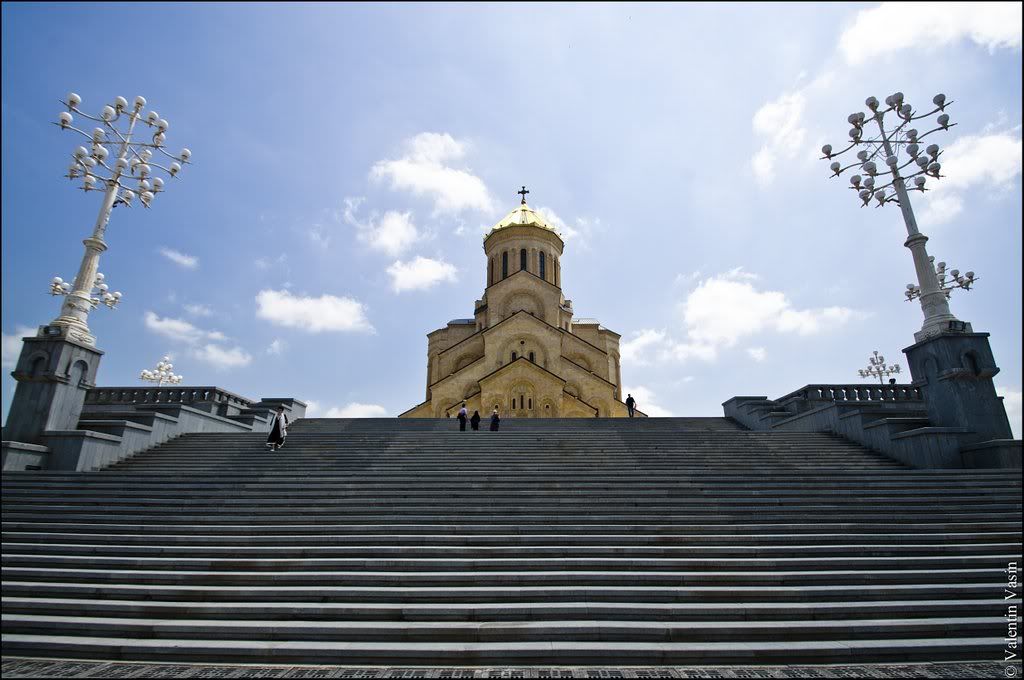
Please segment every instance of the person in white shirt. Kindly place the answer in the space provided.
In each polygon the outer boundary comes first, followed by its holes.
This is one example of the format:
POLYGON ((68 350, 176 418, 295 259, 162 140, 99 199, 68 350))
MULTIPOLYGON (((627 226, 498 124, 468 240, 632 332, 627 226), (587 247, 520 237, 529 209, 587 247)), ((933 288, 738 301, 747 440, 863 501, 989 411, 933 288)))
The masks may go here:
POLYGON ((465 402, 463 402, 457 416, 459 423, 459 427, 460 431, 465 431, 468 417, 468 413, 465 402))

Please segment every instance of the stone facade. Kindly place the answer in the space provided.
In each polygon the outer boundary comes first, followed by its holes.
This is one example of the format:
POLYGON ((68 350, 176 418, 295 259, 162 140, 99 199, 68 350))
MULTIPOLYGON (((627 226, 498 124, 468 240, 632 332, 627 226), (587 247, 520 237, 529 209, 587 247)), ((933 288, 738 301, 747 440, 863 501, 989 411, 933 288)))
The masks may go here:
POLYGON ((563 297, 561 261, 565 243, 554 228, 524 202, 491 229, 483 243, 487 263, 485 292, 475 305, 473 318, 457 319, 428 334, 426 400, 399 417, 453 417, 465 400, 470 413, 477 409, 486 420, 495 406, 503 417, 626 417, 628 412, 622 400, 619 345, 620 335, 599 325, 594 319, 574 319, 572 301, 563 297))

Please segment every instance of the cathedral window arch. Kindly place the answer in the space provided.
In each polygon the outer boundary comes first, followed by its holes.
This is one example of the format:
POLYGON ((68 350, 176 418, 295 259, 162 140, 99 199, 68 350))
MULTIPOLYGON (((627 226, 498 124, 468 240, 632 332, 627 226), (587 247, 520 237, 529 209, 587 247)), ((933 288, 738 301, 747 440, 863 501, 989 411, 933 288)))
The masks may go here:
POLYGON ((527 251, 524 247, 520 251, 520 270, 527 270, 527 251))
POLYGON ((532 351, 530 351, 529 354, 529 361, 531 362, 535 362, 535 353, 532 351))
POLYGON ((517 353, 518 352, 513 351, 511 354, 511 360, 514 361, 518 358, 517 353))
POLYGON ((504 251, 502 254, 502 279, 507 278, 508 274, 508 252, 504 251))
POLYGON ((493 284, 495 282, 494 273, 494 258, 490 258, 489 261, 488 280, 489 284, 493 284))
POLYGON ((539 275, 541 278, 546 280, 546 255, 544 251, 541 251, 539 257, 539 275))

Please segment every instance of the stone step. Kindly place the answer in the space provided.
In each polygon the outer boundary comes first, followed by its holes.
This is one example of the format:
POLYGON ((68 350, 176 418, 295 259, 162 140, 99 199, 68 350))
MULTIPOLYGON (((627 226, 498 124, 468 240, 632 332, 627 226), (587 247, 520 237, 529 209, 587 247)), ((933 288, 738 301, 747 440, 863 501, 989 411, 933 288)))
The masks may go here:
MULTIPOLYGON (((191 559, 240 561, 246 553, 258 554, 260 559, 270 559, 276 551, 278 559, 365 559, 411 558, 424 559, 449 559, 456 556, 466 559, 623 559, 625 555, 632 559, 695 560, 699 558, 710 562, 728 558, 777 560, 798 558, 805 559, 841 558, 851 561, 873 559, 899 559, 918 556, 940 555, 946 558, 957 556, 1012 555, 1022 547, 1019 536, 1012 540, 987 543, 853 543, 821 545, 799 541, 771 544, 684 545, 648 547, 626 546, 583 547, 577 546, 438 546, 408 545, 396 538, 390 544, 367 546, 250 547, 224 546, 218 549, 199 547, 180 548, 158 547, 159 555, 126 555, 122 551, 140 551, 137 547, 128 546, 4 543, 4 562, 17 556, 63 556, 69 559, 97 559, 121 550, 117 556, 144 559, 185 559, 180 555, 167 555, 174 552, 186 552, 191 559)), ((150 547, 141 549, 153 553, 150 547)))
POLYGON ((21 581, 134 584, 139 585, 264 585, 278 587, 318 584, 322 586, 407 587, 563 587, 578 588, 597 586, 636 587, 698 587, 739 585, 744 587, 872 585, 990 583, 1006 570, 998 561, 978 564, 979 568, 955 568, 973 564, 971 560, 932 568, 928 561, 921 565, 871 565, 863 570, 855 563, 841 570, 832 565, 809 564, 807 572, 798 570, 802 565, 753 565, 760 570, 753 575, 744 570, 727 571, 728 565, 669 565, 582 563, 570 560, 548 564, 514 563, 479 564, 469 559, 440 564, 414 560, 368 561, 364 564, 309 564, 310 560, 293 564, 232 564, 203 567, 188 563, 153 565, 98 558, 92 568, 78 568, 58 559, 52 566, 20 566, 17 560, 2 568, 4 580, 21 581), (691 571, 703 567, 721 570, 691 571))
POLYGON ((888 661, 986 660, 1001 657, 1004 643, 1001 637, 959 637, 802 641, 706 642, 640 642, 568 641, 451 643, 439 642, 372 642, 209 640, 170 638, 157 640, 114 637, 4 634, 3 645, 6 655, 74 658, 243 663, 412 664, 583 664, 654 665, 707 663, 734 664, 778 662, 795 663, 842 663, 861 660, 888 661))
MULTIPOLYGON (((220 536, 265 537, 272 542, 284 538, 328 537, 335 534, 362 537, 368 535, 415 536, 433 535, 442 532, 455 537, 509 536, 511 541, 518 536, 526 538, 570 531, 575 535, 585 537, 607 534, 645 535, 657 538, 679 535, 720 535, 725 530, 744 537, 781 531, 810 535, 826 530, 837 532, 859 532, 886 536, 898 526, 902 530, 928 535, 952 531, 974 532, 1007 531, 1020 535, 1022 521, 996 521, 984 516, 981 521, 960 521, 902 522, 891 525, 826 522, 822 518, 806 523, 687 523, 679 524, 653 523, 577 524, 566 522, 538 527, 513 523, 400 523, 378 524, 347 523, 291 524, 193 524, 188 526, 188 536, 202 537, 207 540, 220 536)), ((148 536, 180 535, 183 527, 179 524, 109 522, 105 523, 60 522, 34 517, 28 520, 10 521, 4 518, 3 528, 8 531, 67 531, 121 535, 143 532, 148 536)))
POLYGON ((1005 617, 995 616, 799 621, 787 620, 729 621, 552 620, 502 623, 496 622, 410 621, 352 621, 168 619, 4 614, 2 618, 3 633, 17 634, 73 636, 86 629, 92 636, 173 639, 185 635, 202 640, 295 641, 379 641, 496 642, 550 641, 662 642, 769 641, 784 636, 790 641, 805 640, 969 637, 998 636, 1006 625, 1005 617))
MULTIPOLYGON (((222 513, 189 514, 179 513, 125 514, 67 512, 48 516, 50 520, 62 519, 64 523, 95 524, 104 522, 141 524, 157 520, 153 523, 180 526, 213 525, 306 524, 310 523, 335 525, 346 520, 354 524, 403 525, 418 523, 471 525, 475 519, 479 525, 519 524, 525 527, 591 524, 605 526, 615 522, 621 525, 636 524, 637 516, 648 517, 646 512, 610 514, 586 513, 570 513, 563 510, 557 514, 467 513, 427 514, 423 510, 379 515, 358 513, 304 515, 288 514, 266 514, 262 515, 222 513)), ((881 510, 864 510, 858 513, 836 512, 823 516, 820 510, 809 513, 797 509, 790 513, 758 511, 758 519, 766 523, 812 523, 817 519, 834 523, 874 521, 897 526, 905 521, 983 522, 995 513, 1004 516, 1021 511, 997 508, 970 512, 942 512, 932 511, 892 513, 881 510)), ((656 524, 702 523, 732 526, 736 523, 749 520, 750 512, 725 513, 718 510, 701 514, 659 514, 656 524)), ((3 514, 8 521, 39 520, 39 511, 23 512, 11 510, 3 514)))
POLYGON ((983 583, 943 583, 808 585, 743 586, 739 585, 710 586, 486 586, 390 587, 311 585, 276 586, 272 585, 104 583, 22 580, 10 579, 2 583, 4 597, 43 597, 117 599, 228 601, 426 603, 460 603, 564 601, 587 602, 654 602, 677 603, 718 602, 779 602, 929 600, 984 599, 1003 592, 1006 580, 983 583))
POLYGON ((702 602, 686 603, 589 601, 585 602, 461 603, 450 602, 434 603, 323 602, 312 599, 307 602, 262 602, 157 601, 148 599, 82 599, 38 597, 3 597, 3 612, 43 615, 202 619, 341 621, 472 621, 476 622, 541 621, 565 619, 666 621, 721 621, 804 620, 814 618, 849 620, 890 616, 896 611, 901 618, 1005 616, 1007 605, 1020 605, 1021 599, 967 599, 787 602, 702 602))
POLYGON ((34 550, 67 554, 117 552, 134 554, 199 552, 212 555, 223 553, 242 556, 251 553, 327 554, 337 551, 373 550, 397 545, 418 546, 425 550, 447 550, 471 547, 524 555, 534 551, 572 551, 580 553, 602 553, 606 551, 627 551, 632 555, 652 555, 676 550, 681 547, 746 545, 755 546, 804 545, 823 549, 827 546, 926 545, 967 545, 981 543, 1012 543, 1021 539, 1020 531, 984 531, 949 533, 779 533, 744 534, 738 533, 696 534, 521 534, 466 535, 446 534, 346 534, 300 535, 230 534, 203 535, 187 534, 159 534, 101 533, 10 530, 2 533, 5 549, 21 552, 34 550))

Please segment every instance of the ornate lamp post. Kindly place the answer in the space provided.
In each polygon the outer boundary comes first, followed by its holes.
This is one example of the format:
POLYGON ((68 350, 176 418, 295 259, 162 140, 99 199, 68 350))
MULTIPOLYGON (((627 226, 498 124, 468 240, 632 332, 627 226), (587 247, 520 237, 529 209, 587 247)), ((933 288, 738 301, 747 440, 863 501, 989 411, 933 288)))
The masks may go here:
POLYGON ((925 317, 922 328, 914 337, 919 341, 952 329, 970 333, 970 325, 960 321, 950 312, 947 293, 941 289, 926 250, 927 237, 919 231, 909 197, 909 190, 924 192, 927 178, 941 178, 940 147, 934 143, 922 148, 923 139, 936 132, 947 130, 954 125, 943 110, 953 102, 947 102, 944 94, 938 94, 933 99, 934 109, 919 115, 899 91, 885 98, 884 109, 875 97, 868 97, 865 103, 871 113, 856 112, 849 115, 851 143, 837 153, 830 144, 822 147, 823 158, 831 161, 856 148, 856 160, 846 165, 835 159, 830 165, 833 178, 852 168, 859 167, 866 177, 856 173, 850 177, 851 189, 855 191, 865 207, 875 200, 878 208, 892 202, 901 208, 908 235, 905 246, 911 250, 918 281, 915 297, 919 299, 925 317), (922 134, 910 126, 914 122, 937 114, 937 127, 922 134), (886 117, 890 113, 897 119, 890 130, 886 126, 886 117), (869 120, 877 126, 878 134, 873 136, 867 128, 869 120), (907 181, 913 184, 908 191, 907 181))
POLYGON ((885 357, 881 355, 875 350, 869 360, 869 364, 867 368, 858 370, 860 377, 865 379, 877 377, 884 386, 884 378, 895 374, 899 374, 901 369, 899 364, 894 364, 886 366, 885 357))
POLYGON ((161 361, 157 363, 156 368, 152 370, 142 370, 140 374, 140 379, 144 381, 157 383, 158 387, 166 383, 173 385, 181 383, 183 379, 182 375, 177 375, 172 372, 173 366, 168 356, 164 356, 161 361))
MULTIPOLYGON (((822 147, 823 158, 829 160, 833 178, 855 167, 864 174, 852 174, 850 184, 864 207, 874 202, 880 207, 894 202, 901 210, 908 236, 904 245, 911 251, 918 284, 910 284, 904 294, 908 300, 919 299, 925 320, 916 335, 914 344, 905 349, 913 384, 919 387, 932 426, 961 428, 961 444, 987 442, 995 446, 1012 436, 1002 401, 997 395, 991 378, 999 372, 986 333, 975 333, 969 323, 958 320, 950 311, 948 300, 954 287, 969 290, 975 279, 972 272, 962 276, 954 269, 947 280, 944 262, 936 266, 926 250, 927 237, 919 231, 910 200, 910 191, 924 192, 929 178, 940 179, 942 149, 925 138, 954 126, 944 109, 951 104, 942 93, 932 99, 933 108, 919 115, 899 91, 885 98, 884 106, 873 96, 864 101, 870 113, 858 112, 848 115, 850 144, 838 152, 830 144, 822 147), (921 133, 913 127, 914 122, 934 116, 937 127, 921 133), (855 148, 856 159, 845 164, 837 159, 855 148)), ((863 374, 876 367, 873 363, 863 374)))
POLYGON ((142 96, 136 97, 132 106, 122 97, 116 97, 112 105, 104 106, 98 118, 79 110, 82 99, 72 92, 63 103, 68 110, 60 113, 57 125, 62 129, 71 130, 88 139, 89 146, 79 146, 73 153, 67 177, 72 180, 81 179, 83 191, 103 190, 103 198, 92 235, 84 241, 86 248, 78 273, 69 287, 56 277, 51 284, 51 294, 65 296, 60 315, 49 325, 68 337, 89 346, 95 346, 95 339, 87 325, 88 313, 101 302, 112 309, 120 297, 120 293, 108 294, 98 269, 99 256, 107 247, 103 239, 112 209, 117 206, 130 206, 137 195, 144 208, 150 207, 156 195, 164 190, 164 179, 154 176, 154 169, 160 169, 175 178, 183 165, 190 162, 191 152, 185 148, 176 156, 165 151, 166 132, 170 125, 154 111, 141 112, 147 101, 142 96), (73 126, 74 118, 71 112, 101 124, 90 133, 73 126), (137 135, 140 139, 132 140, 139 122, 146 126, 145 135, 137 135), (169 164, 165 166, 154 161, 154 153, 167 158, 169 164), (93 297, 95 285, 101 296, 97 302, 93 297), (104 145, 110 145, 114 150, 114 154, 104 145))

